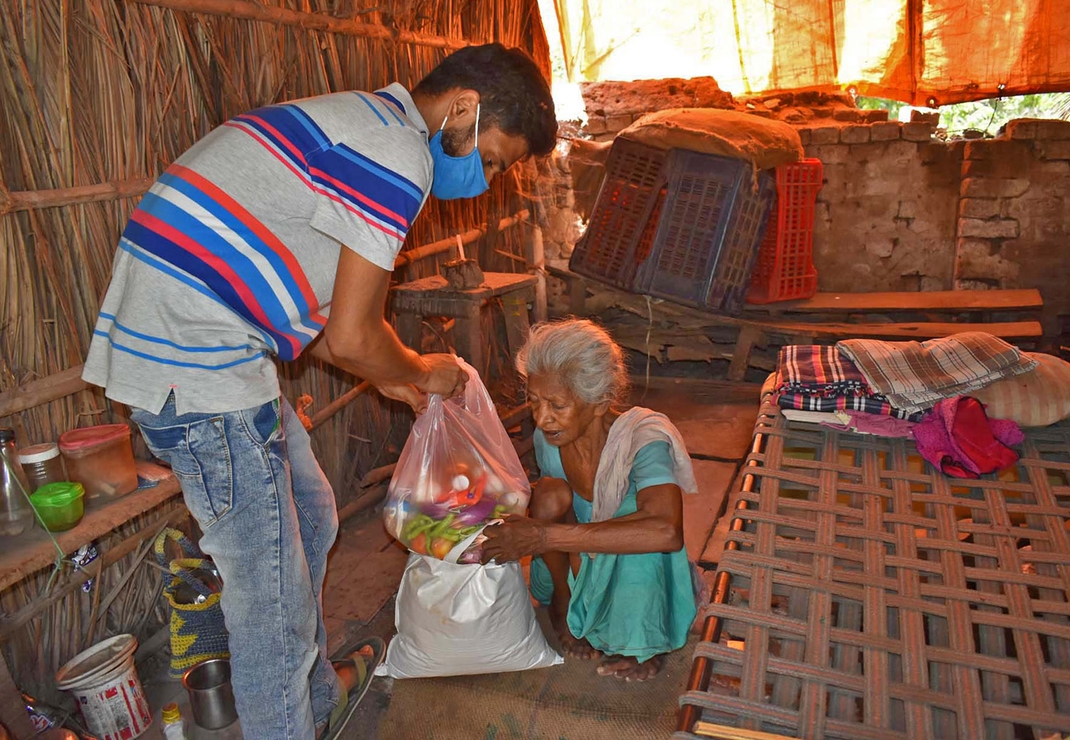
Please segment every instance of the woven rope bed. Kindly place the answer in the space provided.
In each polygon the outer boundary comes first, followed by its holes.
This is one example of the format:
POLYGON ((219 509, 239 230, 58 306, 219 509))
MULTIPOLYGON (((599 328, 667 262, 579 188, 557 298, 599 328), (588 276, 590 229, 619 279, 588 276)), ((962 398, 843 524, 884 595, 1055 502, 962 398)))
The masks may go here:
POLYGON ((788 424, 766 397, 757 420, 754 444, 727 547, 721 560, 702 643, 697 646, 688 692, 681 697, 680 729, 674 738, 803 738, 981 740, 1050 739, 1070 733, 1070 423, 1028 431, 1017 466, 1000 474, 971 482, 948 478, 921 460, 912 441, 851 434, 811 424, 788 424))

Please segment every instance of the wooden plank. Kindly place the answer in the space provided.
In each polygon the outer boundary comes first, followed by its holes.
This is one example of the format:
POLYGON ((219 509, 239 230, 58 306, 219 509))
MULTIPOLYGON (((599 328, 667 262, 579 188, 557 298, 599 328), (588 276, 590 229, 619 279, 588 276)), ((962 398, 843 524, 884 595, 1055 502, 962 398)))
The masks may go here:
MULTIPOLYGON (((69 555, 89 543, 179 494, 181 489, 174 475, 168 475, 152 488, 140 489, 124 496, 104 502, 88 503, 82 521, 73 529, 53 534, 65 555, 69 555)), ((0 591, 41 569, 52 565, 57 554, 46 532, 38 526, 18 537, 6 539, 4 550, 0 554, 0 591)), ((139 473, 149 472, 152 478, 164 470, 155 464, 138 461, 139 473)))
POLYGON ((59 399, 88 387, 87 383, 81 379, 83 364, 65 370, 0 393, 0 418, 59 399))
POLYGON ((1015 290, 979 290, 903 292, 847 293, 818 293, 810 299, 761 305, 746 305, 745 310, 749 313, 818 313, 884 311, 983 311, 1038 310, 1043 307, 1043 301, 1039 291, 1035 289, 1015 290))
POLYGON ((760 731, 744 729, 699 720, 695 723, 693 731, 696 735, 724 740, 789 740, 788 736, 760 731))
POLYGON ((1007 339, 1036 338, 1043 336, 1043 329, 1038 321, 983 323, 923 322, 876 324, 782 322, 774 320, 747 322, 760 327, 767 333, 840 339, 856 337, 894 340, 925 339, 944 337, 963 332, 983 332, 1007 339))
MULTIPOLYGON (((0 643, 4 642, 41 612, 64 599, 70 593, 88 581, 96 578, 109 567, 139 548, 146 552, 160 532, 167 527, 172 527, 189 518, 190 514, 184 506, 178 506, 149 522, 135 533, 112 545, 86 567, 78 569, 53 583, 48 593, 31 602, 15 613, 0 618, 0 643)), ((100 614, 105 613, 113 597, 109 597, 100 607, 100 614)), ((133 571, 127 571, 128 576, 133 571)))

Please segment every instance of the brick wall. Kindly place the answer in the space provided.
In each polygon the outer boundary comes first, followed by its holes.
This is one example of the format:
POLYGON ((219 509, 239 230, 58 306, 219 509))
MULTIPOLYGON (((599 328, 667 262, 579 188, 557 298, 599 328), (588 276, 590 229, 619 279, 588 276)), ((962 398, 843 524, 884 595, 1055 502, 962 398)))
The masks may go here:
MULTIPOLYGON (((889 122, 885 112, 854 109, 848 97, 807 92, 745 101, 717 91, 707 80, 688 87, 676 79, 660 86, 648 80, 641 90, 629 90, 627 83, 603 83, 586 91, 589 136, 603 142, 649 111, 686 105, 686 97, 709 99, 709 107, 732 108, 790 123, 798 128, 807 155, 822 160, 826 179, 818 198, 813 251, 821 290, 846 292, 1037 287, 1045 298, 1045 333, 1060 333, 1059 316, 1070 316, 1070 290, 1066 286, 1070 263, 1070 121, 1013 121, 998 138, 948 142, 933 137, 933 121, 889 122)), ((567 258, 576 230, 555 229, 555 252, 567 258)))
POLYGON ((807 156, 822 160, 825 182, 818 195, 814 240, 814 260, 821 290, 833 292, 952 289, 954 275, 958 194, 963 145, 933 141, 931 124, 882 121, 870 124, 833 125, 828 123, 798 128, 807 156))
POLYGON ((1060 332, 1058 317, 1070 315, 1070 213, 1070 121, 1040 120, 1022 120, 1009 122, 1001 138, 971 141, 965 144, 958 208, 955 278, 957 288, 1001 287, 1037 287, 1045 300, 1045 333, 1060 332))

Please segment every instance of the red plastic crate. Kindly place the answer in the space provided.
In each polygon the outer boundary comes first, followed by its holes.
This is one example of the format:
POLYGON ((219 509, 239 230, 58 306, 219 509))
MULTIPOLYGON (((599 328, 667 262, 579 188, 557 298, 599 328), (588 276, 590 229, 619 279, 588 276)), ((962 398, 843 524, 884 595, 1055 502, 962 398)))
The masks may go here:
POLYGON ((747 303, 760 304, 808 298, 817 292, 817 273, 812 260, 815 201, 823 180, 823 168, 820 160, 810 158, 776 167, 777 190, 776 205, 760 248, 747 297, 747 303))

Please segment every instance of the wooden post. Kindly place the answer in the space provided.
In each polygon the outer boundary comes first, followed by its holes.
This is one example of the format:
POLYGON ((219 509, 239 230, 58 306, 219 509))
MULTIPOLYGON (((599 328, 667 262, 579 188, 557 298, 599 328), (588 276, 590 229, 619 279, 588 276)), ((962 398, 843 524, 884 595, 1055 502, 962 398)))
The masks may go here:
POLYGON ((542 230, 537 224, 532 223, 529 241, 529 251, 528 260, 531 266, 530 272, 536 276, 538 281, 535 286, 534 317, 536 322, 545 322, 548 317, 545 255, 542 230))
POLYGON ((454 343, 458 354, 462 356, 481 376, 486 373, 484 354, 481 313, 481 306, 473 303, 463 316, 457 316, 454 331, 454 343))
POLYGON ((739 333, 728 372, 728 379, 734 381, 740 381, 744 379, 749 363, 749 356, 754 345, 761 337, 761 328, 750 324, 742 324, 739 333))

